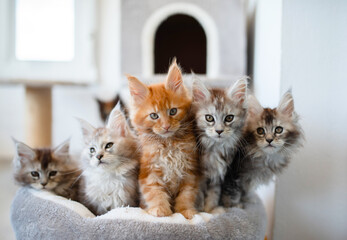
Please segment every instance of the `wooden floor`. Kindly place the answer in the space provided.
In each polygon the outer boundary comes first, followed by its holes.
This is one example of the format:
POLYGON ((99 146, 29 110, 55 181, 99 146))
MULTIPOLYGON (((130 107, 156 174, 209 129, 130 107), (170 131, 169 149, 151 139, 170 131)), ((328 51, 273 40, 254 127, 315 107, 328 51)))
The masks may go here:
POLYGON ((14 183, 12 175, 12 164, 10 159, 0 159, 0 240, 11 240, 15 239, 15 236, 11 226, 10 219, 10 209, 11 203, 16 192, 18 188, 14 183))

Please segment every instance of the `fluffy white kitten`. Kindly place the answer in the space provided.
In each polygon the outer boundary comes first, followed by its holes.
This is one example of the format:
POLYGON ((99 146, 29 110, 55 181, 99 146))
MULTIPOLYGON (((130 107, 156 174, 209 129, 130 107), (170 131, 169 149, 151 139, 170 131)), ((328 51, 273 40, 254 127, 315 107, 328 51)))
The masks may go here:
POLYGON ((140 156, 138 143, 136 138, 131 131, 124 116, 119 110, 113 109, 110 115, 106 126, 102 128, 95 128, 84 120, 80 120, 85 144, 85 147, 82 154, 83 172, 82 191, 84 194, 82 202, 98 215, 101 215, 114 208, 129 206, 137 206, 138 202, 138 165, 140 156))

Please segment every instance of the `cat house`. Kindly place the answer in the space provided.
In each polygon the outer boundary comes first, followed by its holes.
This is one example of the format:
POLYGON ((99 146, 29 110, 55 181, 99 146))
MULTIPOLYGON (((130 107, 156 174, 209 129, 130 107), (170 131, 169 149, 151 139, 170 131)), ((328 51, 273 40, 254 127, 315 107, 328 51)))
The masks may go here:
POLYGON ((121 75, 130 73, 141 78, 150 80, 154 79, 159 75, 167 72, 167 67, 175 56, 186 73, 194 72, 213 82, 234 80, 246 74, 246 20, 243 2, 239 0, 187 0, 183 1, 167 0, 122 0, 120 8, 121 16, 121 75))

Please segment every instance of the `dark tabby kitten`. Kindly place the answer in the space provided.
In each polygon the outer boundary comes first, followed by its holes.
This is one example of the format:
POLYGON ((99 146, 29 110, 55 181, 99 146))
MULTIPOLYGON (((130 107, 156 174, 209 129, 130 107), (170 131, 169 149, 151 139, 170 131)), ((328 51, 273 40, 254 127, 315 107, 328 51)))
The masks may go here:
POLYGON ((13 162, 14 164, 14 177, 17 184, 30 187, 37 189, 45 189, 53 192, 56 194, 70 199, 77 200, 78 192, 78 183, 76 183, 81 172, 76 164, 69 158, 69 141, 67 140, 54 149, 46 148, 33 149, 21 142, 14 140, 16 152, 13 162))
POLYGON ((117 104, 119 101, 121 111, 123 112, 126 117, 126 119, 130 119, 128 117, 128 110, 125 104, 121 99, 119 95, 117 94, 114 99, 113 99, 109 101, 103 101, 99 99, 96 99, 97 103, 98 103, 100 116, 104 123, 105 121, 105 124, 112 110, 117 104))
POLYGON ((262 184, 266 184, 273 179, 273 177, 280 174, 289 163, 291 157, 302 144, 303 134, 300 126, 298 122, 298 116, 294 111, 294 104, 292 95, 289 91, 284 94, 281 100, 278 107, 273 109, 262 107, 254 96, 250 96, 248 100, 248 115, 243 134, 246 144, 240 147, 238 152, 232 164, 229 168, 223 185, 222 200, 222 204, 226 207, 238 206, 242 208, 242 202, 248 201, 248 194, 262 184))
POLYGON ((247 108, 247 79, 244 78, 239 80, 228 89, 209 89, 200 81, 196 79, 193 85, 193 94, 194 98, 193 111, 195 114, 200 154, 200 165, 202 173, 198 203, 198 208, 201 209, 203 204, 204 212, 212 212, 219 204, 221 193, 221 187, 228 167, 231 163, 239 142, 242 136, 242 129, 245 123, 247 108))

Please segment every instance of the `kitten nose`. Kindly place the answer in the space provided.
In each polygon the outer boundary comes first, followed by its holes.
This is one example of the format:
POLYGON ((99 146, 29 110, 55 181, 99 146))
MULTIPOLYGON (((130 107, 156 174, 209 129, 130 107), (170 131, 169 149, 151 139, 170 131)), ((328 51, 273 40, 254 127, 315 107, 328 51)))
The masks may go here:
POLYGON ((270 144, 273 140, 274 139, 266 139, 266 141, 270 144))
POLYGON ((220 135, 223 131, 224 130, 216 130, 216 132, 220 135))
POLYGON ((46 186, 47 184, 47 182, 41 182, 41 183, 42 186, 46 186))
POLYGON ((97 156, 96 154, 96 158, 99 160, 101 160, 104 155, 100 154, 98 154, 97 156))
POLYGON ((165 125, 167 126, 163 126, 163 130, 164 128, 167 132, 168 130, 171 126, 172 125, 165 125))

